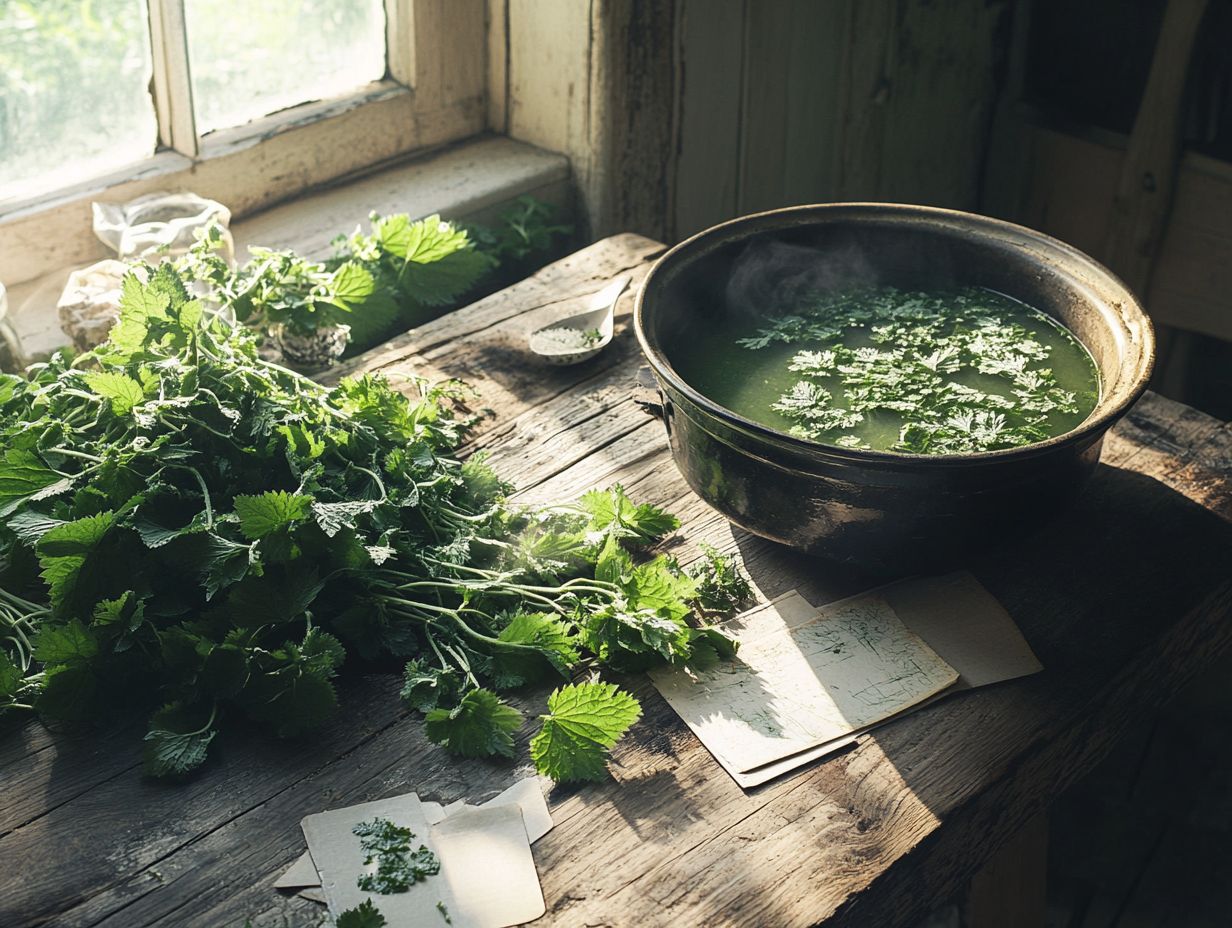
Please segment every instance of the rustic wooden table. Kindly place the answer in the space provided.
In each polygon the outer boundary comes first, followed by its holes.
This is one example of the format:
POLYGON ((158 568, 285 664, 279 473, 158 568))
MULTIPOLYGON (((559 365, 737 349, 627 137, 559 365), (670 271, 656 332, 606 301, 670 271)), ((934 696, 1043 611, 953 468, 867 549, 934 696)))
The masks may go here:
MULTIPOLYGON (((1185 407, 1149 394, 1109 437, 1099 474, 1075 509, 1047 531, 991 551, 970 567, 1015 617, 1047 669, 1034 677, 956 696, 886 727, 860 747, 749 794, 737 788, 644 680, 629 681, 644 699, 645 718, 615 752, 610 782, 550 793, 556 828, 534 848, 549 911, 540 924, 567 926, 904 926, 955 895, 1127 730, 1232 642, 1232 428, 1185 407)), ((137 728, 66 737, 33 723, 0 731, 0 925, 109 926, 299 926, 325 922, 320 906, 272 890, 273 880, 304 849, 298 821, 311 812, 414 790, 431 800, 484 799, 526 772, 506 764, 454 760, 430 744, 397 702, 398 678, 380 675, 344 683, 339 716, 311 739, 279 743, 240 731, 223 736, 217 760, 186 784, 170 785, 142 778, 137 728)), ((630 294, 621 302, 618 338, 602 356, 579 367, 548 369, 526 362, 524 333, 573 310, 620 272, 640 279, 662 245, 628 234, 603 241, 545 269, 533 278, 395 340, 354 365, 386 373, 469 380, 492 411, 474 440, 528 499, 559 499, 620 480, 638 497, 668 506, 685 520, 674 550, 686 561, 703 541, 740 553, 763 598, 797 587, 817 604, 861 590, 871 579, 829 569, 735 530, 690 493, 671 463, 661 426, 630 398, 639 354, 629 326, 630 294)), ((542 696, 522 700, 528 713, 541 712, 542 696)))

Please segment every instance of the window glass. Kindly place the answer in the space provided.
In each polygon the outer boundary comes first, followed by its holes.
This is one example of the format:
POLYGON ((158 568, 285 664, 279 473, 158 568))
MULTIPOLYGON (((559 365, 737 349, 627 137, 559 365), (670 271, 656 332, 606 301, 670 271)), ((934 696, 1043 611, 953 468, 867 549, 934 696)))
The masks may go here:
POLYGON ((385 18, 382 0, 187 0, 186 9, 189 55, 198 133, 242 125, 252 120, 301 103, 335 97, 385 76, 385 18))
POLYGON ((0 0, 0 200, 37 195, 100 174, 153 154, 157 138, 156 119, 148 85, 152 73, 146 0, 0 0))

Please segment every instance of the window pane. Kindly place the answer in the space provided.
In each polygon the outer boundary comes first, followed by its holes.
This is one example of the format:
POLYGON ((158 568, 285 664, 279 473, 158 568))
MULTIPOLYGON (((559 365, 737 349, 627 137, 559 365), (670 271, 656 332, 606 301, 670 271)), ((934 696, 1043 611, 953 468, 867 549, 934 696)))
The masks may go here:
POLYGON ((154 151, 157 135, 154 107, 148 89, 151 73, 148 18, 145 0, 0 0, 0 200, 33 195, 72 184, 147 156, 154 151))
POLYGON ((261 116, 305 102, 336 96, 382 78, 385 72, 385 22, 383 0, 187 0, 186 7, 189 54, 198 133, 241 125, 261 116))

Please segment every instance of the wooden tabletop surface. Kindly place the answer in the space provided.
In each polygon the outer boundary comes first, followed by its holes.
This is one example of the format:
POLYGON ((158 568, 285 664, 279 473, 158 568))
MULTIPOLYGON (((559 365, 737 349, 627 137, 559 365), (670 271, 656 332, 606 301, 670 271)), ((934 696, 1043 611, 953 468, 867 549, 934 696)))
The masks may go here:
MULTIPOLYGON (((1114 742, 1232 642, 1232 428, 1186 407, 1148 394, 1109 437, 1099 472, 1076 508, 1041 533, 1007 542, 968 566, 1015 618, 1047 669, 1036 676, 952 697, 886 727, 857 748, 748 794, 736 786, 643 679, 628 681, 644 701, 645 717, 616 749, 609 782, 550 792, 555 828, 534 850, 549 911, 541 926, 905 926, 959 889, 1014 832, 1106 753, 1114 742)), ((281 742, 240 731, 220 735, 217 759, 187 784, 170 785, 141 777, 139 725, 73 736, 50 732, 37 722, 0 729, 0 925, 108 926, 300 926, 326 923, 322 907, 272 889, 273 881, 305 847, 298 822, 309 813, 415 790, 425 799, 482 801, 528 771, 513 764, 455 760, 425 740, 419 724, 398 706, 396 676, 371 676, 342 684, 340 713, 323 729, 305 740, 281 742)), ((638 498, 667 506, 684 520, 672 549, 686 562, 704 541, 740 554, 763 599, 796 587, 817 604, 867 588, 870 578, 821 566, 736 530, 692 495, 671 463, 662 428, 630 396, 640 357, 630 327, 631 294, 621 300, 617 340, 601 357, 576 367, 547 369, 530 363, 522 349, 527 331, 581 308, 587 296, 624 271, 640 279, 663 246, 625 234, 596 244, 510 289, 408 334, 360 359, 357 366, 386 373, 460 377, 478 388, 481 405, 492 410, 474 439, 528 500, 557 500, 619 480, 638 498)), ((529 715, 543 711, 540 693, 519 700, 529 715)))

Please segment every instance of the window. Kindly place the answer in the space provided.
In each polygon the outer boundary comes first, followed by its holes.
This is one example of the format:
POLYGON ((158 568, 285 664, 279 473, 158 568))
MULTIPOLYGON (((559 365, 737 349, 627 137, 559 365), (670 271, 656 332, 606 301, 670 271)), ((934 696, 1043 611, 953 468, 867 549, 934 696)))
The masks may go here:
POLYGON ((386 71, 385 17, 382 0, 205 0, 188 0, 185 10, 189 66, 196 127, 202 133, 242 125, 253 119, 309 101, 336 97, 382 79, 386 71))
POLYGON ((92 199, 124 200, 158 189, 187 189, 222 201, 240 215, 317 185, 422 148, 475 134, 486 127, 486 0, 1 0, 0 5, 0 279, 11 285, 64 266, 103 256, 88 227, 92 199))
POLYGON ((35 195, 62 184, 66 178, 98 174, 152 154, 157 134, 154 106, 147 89, 151 67, 149 35, 142 3, 131 0, 100 0, 90 8, 74 0, 12 0, 0 5, 0 201, 35 195))

